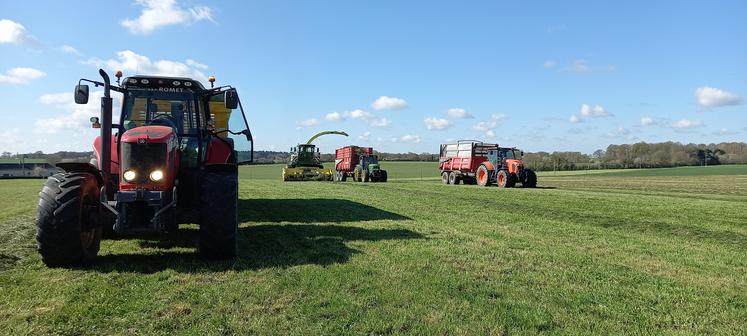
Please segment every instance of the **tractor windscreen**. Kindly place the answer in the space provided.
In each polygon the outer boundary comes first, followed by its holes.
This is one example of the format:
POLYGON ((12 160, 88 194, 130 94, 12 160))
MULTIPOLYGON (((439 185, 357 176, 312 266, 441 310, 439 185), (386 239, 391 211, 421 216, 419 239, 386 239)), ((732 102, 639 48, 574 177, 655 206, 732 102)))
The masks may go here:
POLYGON ((126 130, 141 126, 150 125, 156 125, 169 126, 175 129, 177 134, 181 135, 198 133, 197 130, 200 126, 202 122, 196 102, 194 94, 186 92, 182 93, 167 93, 154 91, 136 90, 132 90, 127 93, 122 116, 122 127, 126 130))

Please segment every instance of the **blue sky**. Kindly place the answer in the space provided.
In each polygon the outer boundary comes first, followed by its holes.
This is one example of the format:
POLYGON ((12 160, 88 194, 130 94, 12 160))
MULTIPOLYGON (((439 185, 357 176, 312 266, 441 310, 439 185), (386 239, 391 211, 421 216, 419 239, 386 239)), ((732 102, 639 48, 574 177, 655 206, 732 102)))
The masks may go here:
POLYGON ((591 1, 543 2, 535 1, 439 2, 429 1, 194 1, 74 2, 0 2, 0 152, 88 150, 96 131, 87 127, 88 116, 98 114, 98 99, 87 106, 72 105, 72 89, 79 77, 96 78, 99 65, 110 71, 120 68, 128 75, 153 73, 194 76, 204 82, 209 74, 216 75, 219 83, 237 86, 259 149, 285 150, 320 130, 345 130, 351 137, 323 137, 318 141, 325 153, 345 144, 370 145, 387 152, 437 152, 439 143, 461 139, 479 139, 533 151, 573 150, 589 153, 612 143, 674 141, 704 143, 747 140, 747 43, 747 1, 682 2, 678 1, 634 1, 622 3, 591 1))

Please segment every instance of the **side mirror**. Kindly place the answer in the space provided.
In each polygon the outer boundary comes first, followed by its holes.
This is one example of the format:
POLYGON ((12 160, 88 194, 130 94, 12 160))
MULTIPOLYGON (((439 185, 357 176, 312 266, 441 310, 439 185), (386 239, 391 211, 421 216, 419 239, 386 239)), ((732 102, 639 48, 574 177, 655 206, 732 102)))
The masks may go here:
POLYGON ((246 137, 247 141, 253 141, 253 138, 249 129, 246 129, 242 131, 241 134, 244 134, 246 137))
POLYGON ((236 109, 238 106, 238 100, 239 100, 237 92, 235 89, 228 89, 224 94, 224 98, 225 108, 228 109, 236 109))
POLYGON ((74 95, 74 99, 76 104, 87 104, 89 99, 89 86, 87 85, 76 85, 74 95))

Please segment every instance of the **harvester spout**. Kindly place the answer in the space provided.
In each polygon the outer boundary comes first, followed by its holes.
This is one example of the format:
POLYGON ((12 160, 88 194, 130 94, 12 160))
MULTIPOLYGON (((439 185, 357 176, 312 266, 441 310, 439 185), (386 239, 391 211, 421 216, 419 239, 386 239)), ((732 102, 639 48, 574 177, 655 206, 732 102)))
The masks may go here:
POLYGON ((312 136, 312 137, 305 143, 310 145, 315 139, 323 135, 334 134, 346 136, 348 136, 348 134, 344 132, 340 131, 322 131, 312 136))

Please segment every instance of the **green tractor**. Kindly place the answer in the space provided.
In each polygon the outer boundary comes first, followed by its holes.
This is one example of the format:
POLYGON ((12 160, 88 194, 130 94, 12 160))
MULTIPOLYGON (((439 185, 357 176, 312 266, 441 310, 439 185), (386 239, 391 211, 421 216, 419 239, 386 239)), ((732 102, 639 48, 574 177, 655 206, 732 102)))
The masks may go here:
POLYGON ((355 181, 362 182, 386 182, 388 178, 386 170, 381 169, 381 167, 376 156, 364 156, 362 155, 358 164, 355 168, 353 172, 353 177, 355 181))

